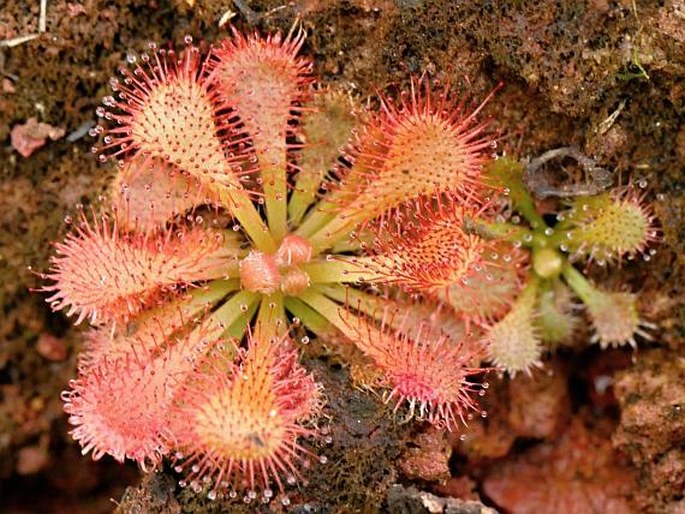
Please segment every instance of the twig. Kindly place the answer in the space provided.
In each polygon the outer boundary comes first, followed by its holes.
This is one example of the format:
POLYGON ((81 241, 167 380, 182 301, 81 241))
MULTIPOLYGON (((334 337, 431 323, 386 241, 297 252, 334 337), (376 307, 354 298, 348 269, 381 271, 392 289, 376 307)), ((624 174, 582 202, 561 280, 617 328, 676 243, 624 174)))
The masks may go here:
POLYGON ((270 10, 265 13, 259 13, 250 8, 244 0, 233 0, 233 5, 237 8, 239 12, 243 14, 250 25, 256 25, 260 19, 266 18, 274 14, 279 11, 284 9, 288 7, 288 5, 281 5, 270 10))
POLYGON ((247 3, 242 0, 233 0, 234 5, 245 17, 249 25, 255 25, 258 21, 261 16, 247 5, 247 3))
POLYGON ((47 0, 40 0, 40 7, 38 25, 38 33, 25 35, 0 41, 0 48, 5 47, 9 48, 17 46, 37 38, 41 35, 39 34, 46 32, 46 22, 47 0))
POLYGON ((95 120, 89 120, 84 122, 75 130, 69 134, 66 138, 68 142, 72 143, 80 139, 85 136, 92 127, 96 125, 95 120))
POLYGON ((0 47, 6 47, 10 48, 24 43, 39 37, 41 35, 37 33, 35 34, 31 34, 17 37, 0 41, 0 47))
POLYGON ((615 111, 599 124, 597 131, 600 135, 603 135, 611 128, 625 106, 627 100, 623 99, 619 104, 618 108, 615 111))
POLYGON ((46 31, 46 18, 47 4, 47 0, 41 0, 40 3, 39 27, 39 33, 47 32, 46 31))

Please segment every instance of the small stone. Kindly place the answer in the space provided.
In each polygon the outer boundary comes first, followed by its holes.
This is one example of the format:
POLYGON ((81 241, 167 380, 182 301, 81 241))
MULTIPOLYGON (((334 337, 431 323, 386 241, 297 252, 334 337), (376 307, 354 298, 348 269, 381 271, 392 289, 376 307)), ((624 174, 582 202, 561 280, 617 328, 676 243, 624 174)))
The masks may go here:
POLYGON ((85 14, 87 13, 86 8, 82 5, 75 3, 67 2, 67 10, 69 17, 75 17, 79 15, 80 14, 85 14))
POLYGON ((16 88, 13 82, 8 78, 4 78, 2 81, 2 91, 5 93, 11 94, 16 92, 16 88))
POLYGON ((16 467, 17 474, 25 476, 36 474, 46 467, 48 461, 48 457, 47 453, 37 446, 30 446, 19 449, 16 467))
POLYGON ((11 131, 11 141, 12 147, 24 157, 27 158, 44 145, 47 139, 56 140, 62 138, 65 134, 65 130, 45 123, 38 122, 36 118, 29 118, 25 124, 15 124, 11 131))
POLYGON ((49 334, 41 334, 36 343, 36 351, 43 357, 48 360, 57 362, 64 361, 67 356, 67 349, 63 340, 49 334))

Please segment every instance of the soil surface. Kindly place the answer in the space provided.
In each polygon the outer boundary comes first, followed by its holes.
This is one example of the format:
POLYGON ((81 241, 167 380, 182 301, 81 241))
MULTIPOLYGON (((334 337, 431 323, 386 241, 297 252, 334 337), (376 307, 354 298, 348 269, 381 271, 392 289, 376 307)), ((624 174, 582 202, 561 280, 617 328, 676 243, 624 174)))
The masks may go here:
MULTIPOLYGON (((346 371, 316 359, 309 363, 328 390, 331 443, 319 442, 329 462, 313 469, 309 484, 290 494, 292 512, 541 512, 574 513, 685 512, 685 464, 685 279, 685 8, 680 0, 555 0, 527 1, 379 0, 262 0, 47 0, 43 31, 39 2, 3 2, 0 11, 0 471, 0 511, 12 513, 85 513, 118 512, 219 512, 223 508, 177 487, 173 475, 141 475, 134 467, 83 458, 69 434, 59 395, 73 376, 81 331, 50 310, 43 297, 30 291, 41 283, 35 271, 46 270, 52 242, 62 239, 78 204, 96 201, 113 173, 89 152, 94 141, 86 133, 96 123, 95 108, 108 92, 107 83, 129 53, 143 52, 149 42, 180 44, 187 33, 208 44, 228 35, 230 22, 239 30, 286 31, 299 19, 309 35, 302 53, 313 56, 317 79, 365 99, 381 91, 391 95, 424 71, 481 99, 501 81, 505 84, 487 108, 493 130, 500 132, 499 150, 525 161, 553 148, 573 146, 611 172, 614 184, 644 180, 663 230, 663 240, 652 259, 592 275, 599 282, 640 292, 642 316, 655 325, 653 341, 640 341, 640 349, 602 351, 588 344, 589 333, 580 334, 574 346, 559 350, 533 378, 499 379, 494 376, 484 402, 489 417, 473 421, 463 436, 436 433, 426 426, 400 424, 371 397, 351 388, 346 371)), ((280 503, 262 510, 281 510, 280 503)))

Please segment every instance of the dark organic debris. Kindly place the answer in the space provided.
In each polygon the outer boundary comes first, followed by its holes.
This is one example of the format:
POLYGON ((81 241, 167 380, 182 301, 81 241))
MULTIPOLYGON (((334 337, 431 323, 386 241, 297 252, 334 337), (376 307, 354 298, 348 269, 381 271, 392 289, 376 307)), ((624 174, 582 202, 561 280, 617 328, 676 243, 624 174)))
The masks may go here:
POLYGON ((524 172, 524 180, 528 188, 540 199, 555 197, 567 198, 586 195, 594 195, 606 190, 612 185, 612 177, 610 171, 600 166, 592 159, 586 156, 578 149, 574 147, 562 147, 545 152, 528 163, 524 172), (563 159, 570 158, 576 161, 585 174, 585 182, 578 184, 563 184, 559 186, 553 186, 544 167, 550 161, 563 159))

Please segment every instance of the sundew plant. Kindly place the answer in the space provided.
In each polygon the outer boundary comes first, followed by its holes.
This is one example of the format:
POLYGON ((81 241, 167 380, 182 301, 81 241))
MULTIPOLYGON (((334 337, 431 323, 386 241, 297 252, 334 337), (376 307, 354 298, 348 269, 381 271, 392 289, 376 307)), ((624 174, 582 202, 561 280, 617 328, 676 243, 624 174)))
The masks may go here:
POLYGON ((305 33, 294 29, 287 37, 234 34, 203 52, 188 37, 182 51, 150 45, 149 52, 129 58, 97 113, 102 122, 91 131, 101 142, 94 150, 102 163, 113 162, 117 171, 104 206, 81 215, 64 241, 58 244, 43 288, 52 307, 91 325, 78 361, 78 376, 63 395, 74 438, 97 460, 105 455, 134 461, 151 470, 167 458, 183 485, 212 498, 242 494, 245 501, 268 500, 299 480, 316 456, 305 441, 318 435, 317 422, 325 409, 325 390, 300 361, 301 349, 315 337, 346 359, 356 383, 376 391, 400 414, 457 431, 478 407, 483 369, 499 368, 513 375, 541 365, 546 343, 570 337, 576 313, 569 305, 574 294, 584 302, 601 346, 631 343, 643 332, 634 294, 602 291, 587 280, 574 264, 587 257, 609 261, 641 253, 656 236, 653 219, 639 195, 622 192, 577 200, 553 228, 544 225, 521 181, 517 162, 494 158, 495 139, 480 115, 493 93, 478 104, 427 77, 412 78, 407 92, 379 98, 379 109, 361 108, 351 96, 316 83, 311 60, 300 55, 305 33), (520 211, 530 225, 510 223, 511 212, 520 211))

